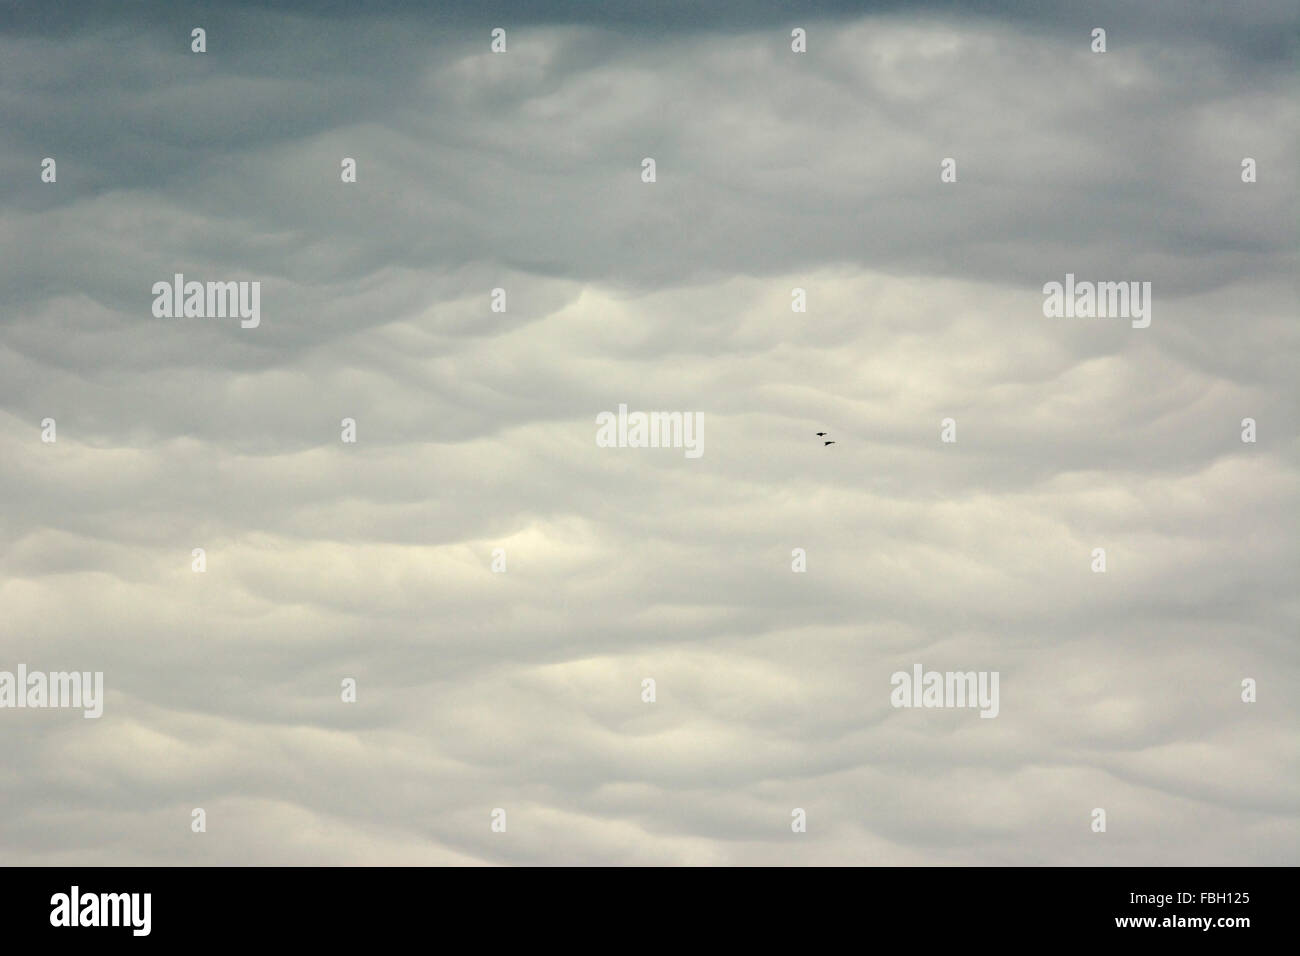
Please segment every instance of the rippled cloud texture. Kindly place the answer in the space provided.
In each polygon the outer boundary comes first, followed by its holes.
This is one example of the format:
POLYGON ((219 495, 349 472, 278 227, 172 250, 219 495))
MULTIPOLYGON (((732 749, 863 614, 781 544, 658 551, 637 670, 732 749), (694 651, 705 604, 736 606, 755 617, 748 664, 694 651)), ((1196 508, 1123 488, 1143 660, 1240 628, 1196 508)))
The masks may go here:
POLYGON ((113 5, 79 15, 48 7, 0 20, 0 196, 0 669, 104 671, 106 698, 99 721, 68 710, 0 710, 0 860, 6 863, 319 864, 1279 864, 1300 862, 1297 677, 1296 129, 1294 4, 1059 4, 898 5, 462 4, 113 5), (1000 715, 891 707, 890 675, 914 666, 1001 673, 1000 715), (1044 317, 1042 285, 1065 277, 1152 282, 1152 323, 1044 317), (261 321, 153 317, 151 284, 179 272, 194 280, 261 281, 261 321), (596 447, 596 415, 619 407, 702 413, 705 452, 596 447), (508 53, 489 52, 491 28, 507 30, 508 53), (189 52, 194 26, 207 29, 207 53, 189 52), (942 158, 957 159, 957 183, 940 183, 942 158), (808 53, 791 53, 792 28, 807 29, 808 53), (341 183, 341 158, 357 159, 357 183, 341 183), (1257 160, 1258 183, 1241 182, 1242 158, 1257 160), (1106 54, 1089 50, 1096 26, 1108 29, 1106 54), (642 158, 657 160, 657 183, 641 182, 642 158), (808 312, 791 312, 793 287, 807 290, 808 312), (1258 442, 1240 441, 1244 417, 1258 421, 1258 442), (1258 702, 1241 702, 1242 679, 1258 681, 1258 702), (39 180, 45 156, 57 160, 57 183, 39 180), (340 701, 343 678, 356 678, 357 703, 340 701))

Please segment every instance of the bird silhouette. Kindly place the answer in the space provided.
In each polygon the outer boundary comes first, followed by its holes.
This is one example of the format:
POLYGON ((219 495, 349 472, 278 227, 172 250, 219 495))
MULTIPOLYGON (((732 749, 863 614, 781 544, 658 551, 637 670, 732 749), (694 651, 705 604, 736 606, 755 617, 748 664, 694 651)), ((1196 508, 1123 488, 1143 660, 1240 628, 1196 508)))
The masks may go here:
POLYGON ((826 446, 837 443, 838 442, 831 440, 829 440, 824 442, 824 446, 826 446))
POLYGON ((815 434, 819 437, 823 437, 828 433, 824 432, 819 432, 815 434))

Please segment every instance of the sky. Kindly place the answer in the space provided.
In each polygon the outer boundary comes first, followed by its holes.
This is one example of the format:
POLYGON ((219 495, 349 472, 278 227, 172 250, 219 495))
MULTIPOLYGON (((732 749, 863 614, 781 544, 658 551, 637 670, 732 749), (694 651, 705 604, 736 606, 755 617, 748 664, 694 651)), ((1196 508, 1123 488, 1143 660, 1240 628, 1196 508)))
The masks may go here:
POLYGON ((1297 12, 1293 3, 538 3, 161 3, 6 9, 0 27, 0 670, 103 672, 103 717, 65 708, 0 708, 0 863, 8 865, 1293 865, 1300 862, 1297 549, 1297 12), (597 416, 620 407, 700 416, 704 452, 598 445, 597 416), (999 674, 997 717, 968 708, 894 707, 892 677, 923 670, 999 674), (260 320, 155 316, 152 286, 186 280, 260 283, 260 320), (1045 283, 1077 280, 1151 283, 1149 327, 1116 316, 1045 316, 1045 283))

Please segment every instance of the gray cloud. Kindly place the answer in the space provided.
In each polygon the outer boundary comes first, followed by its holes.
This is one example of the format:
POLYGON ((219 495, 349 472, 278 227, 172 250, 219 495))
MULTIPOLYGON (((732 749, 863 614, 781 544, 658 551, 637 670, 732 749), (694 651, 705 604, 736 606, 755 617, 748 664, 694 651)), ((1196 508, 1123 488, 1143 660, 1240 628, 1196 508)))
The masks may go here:
POLYGON ((0 849, 12 863, 488 863, 1277 864, 1297 861, 1295 266, 1294 8, 1255 4, 1248 20, 1200 5, 1020 6, 785 5, 441 5, 374 4, 361 16, 337 6, 134 6, 72 22, 14 12, 0 37, 3 103, 0 352, 0 577, 6 614, 0 668, 104 670, 109 700, 99 722, 65 711, 1 711, 0 849), (890 707, 889 676, 914 665, 1002 673, 1000 717, 890 707), (1043 318, 1041 287, 1065 275, 1153 282, 1153 324, 1043 318), (151 284, 173 276, 262 281, 262 325, 151 316, 151 284), (703 412, 706 454, 595 447, 595 414, 618 406, 703 412), (789 27, 807 24, 810 53, 789 54, 789 27), (488 29, 509 29, 508 55, 487 53, 488 29), (202 24, 210 53, 188 54, 188 28, 202 24), (1087 51, 1094 25, 1108 27, 1110 53, 1087 51), (41 157, 59 160, 57 185, 38 181, 41 157), (509 833, 488 831, 491 808, 508 808, 509 833), (339 183, 341 157, 358 159, 359 182, 339 183), (808 809, 809 833, 790 833, 790 808, 808 809), (209 834, 188 832, 194 806, 208 809, 209 834), (1094 806, 1111 814, 1106 836, 1087 829, 1094 806), (342 677, 358 679, 358 704, 338 701, 342 677), (1240 703, 1241 678, 1259 680, 1259 703, 1240 703), (1242 156, 1259 160, 1259 183, 1240 182, 1242 156), (641 157, 657 158, 659 182, 640 183, 641 157), (1241 418, 1258 419, 1258 444, 1239 441, 1241 418), (958 183, 938 182, 944 156, 958 159, 958 183), (338 441, 342 417, 358 421, 357 445, 338 441), (939 442, 940 419, 958 420, 958 443, 939 442), (1090 573, 1092 548, 1107 548, 1108 574, 1090 573), (794 286, 808 290, 808 314, 789 311, 794 286), (808 573, 790 573, 793 547, 808 550, 808 573), (39 441, 44 417, 58 419, 58 443, 39 441), (642 678, 657 679, 658 702, 640 703, 642 678), (506 314, 488 311, 496 286, 510 296, 506 314), (207 549, 207 573, 190 572, 193 547, 207 549))

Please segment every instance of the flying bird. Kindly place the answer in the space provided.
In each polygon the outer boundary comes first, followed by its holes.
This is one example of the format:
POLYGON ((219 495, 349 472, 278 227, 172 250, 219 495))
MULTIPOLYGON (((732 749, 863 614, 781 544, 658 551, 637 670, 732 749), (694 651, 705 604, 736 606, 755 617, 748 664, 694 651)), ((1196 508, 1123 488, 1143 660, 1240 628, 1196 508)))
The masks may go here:
POLYGON ((828 440, 824 442, 824 446, 828 446, 828 445, 837 443, 838 442, 832 440, 828 440))
POLYGON ((827 433, 825 432, 819 432, 815 434, 819 437, 823 437, 827 435, 827 433))

